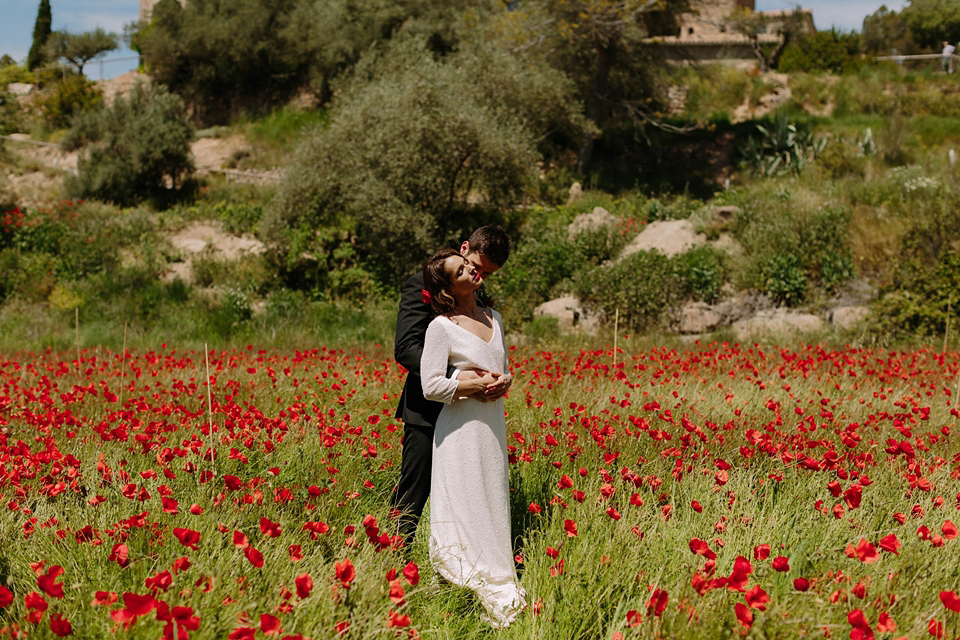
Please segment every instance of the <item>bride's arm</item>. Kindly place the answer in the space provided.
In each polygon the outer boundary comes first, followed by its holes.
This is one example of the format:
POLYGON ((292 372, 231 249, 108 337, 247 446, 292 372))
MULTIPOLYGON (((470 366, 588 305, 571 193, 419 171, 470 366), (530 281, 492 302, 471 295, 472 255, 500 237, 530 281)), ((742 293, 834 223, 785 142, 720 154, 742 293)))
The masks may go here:
POLYGON ((420 366, 421 381, 424 397, 428 400, 449 403, 459 396, 468 396, 484 388, 494 380, 490 374, 480 375, 466 375, 462 372, 455 378, 446 378, 450 349, 449 335, 436 318, 427 328, 420 366))
POLYGON ((503 353, 503 374, 498 377, 494 383, 486 387, 485 392, 487 400, 495 400, 503 396, 508 392, 513 381, 513 376, 509 372, 508 350, 502 325, 502 319, 500 315, 494 311, 494 321, 498 323, 503 353))

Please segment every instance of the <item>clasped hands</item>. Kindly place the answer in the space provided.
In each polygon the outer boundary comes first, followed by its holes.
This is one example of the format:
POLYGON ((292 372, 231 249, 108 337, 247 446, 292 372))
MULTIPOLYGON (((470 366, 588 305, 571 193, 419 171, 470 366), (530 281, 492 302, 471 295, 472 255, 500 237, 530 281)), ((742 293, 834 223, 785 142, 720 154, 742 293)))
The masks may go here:
POLYGON ((457 375, 457 379, 463 386, 463 395, 483 402, 494 401, 502 397, 508 392, 514 377, 508 373, 489 372, 477 369, 460 370, 457 375))

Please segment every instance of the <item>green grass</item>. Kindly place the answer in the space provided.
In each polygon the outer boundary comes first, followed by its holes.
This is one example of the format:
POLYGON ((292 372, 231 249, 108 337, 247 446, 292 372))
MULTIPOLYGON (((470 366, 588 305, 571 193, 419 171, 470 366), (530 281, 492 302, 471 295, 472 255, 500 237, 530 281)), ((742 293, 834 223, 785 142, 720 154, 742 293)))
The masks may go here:
MULTIPOLYGON (((824 627, 846 637, 849 612, 862 610, 872 627, 884 610, 897 621, 897 634, 924 638, 929 619, 941 621, 952 638, 960 621, 940 603, 939 592, 960 588, 955 538, 938 547, 915 535, 921 524, 937 535, 947 519, 956 522, 957 457, 954 391, 960 353, 867 351, 798 345, 627 348, 614 368, 611 351, 517 349, 510 352, 515 385, 506 403, 508 443, 518 460, 510 467, 514 529, 521 581, 539 615, 529 611, 506 631, 494 632, 479 619, 480 607, 470 592, 435 580, 429 565, 423 529, 413 550, 375 552, 360 523, 369 514, 389 534, 388 500, 400 466, 399 431, 391 418, 403 377, 386 346, 358 350, 308 345, 279 351, 252 346, 209 352, 216 459, 202 455, 209 445, 205 350, 141 344, 123 359, 118 352, 84 348, 80 367, 73 352, 24 354, 4 360, 3 456, 23 440, 32 450, 4 463, 10 471, 27 459, 38 473, 0 479, 7 507, 0 515, 0 534, 12 542, 0 555, 0 566, 15 597, 0 625, 27 624, 23 595, 39 588, 31 562, 64 567, 65 598, 52 598, 38 635, 44 636, 52 613, 66 613, 78 637, 104 637, 114 628, 109 607, 89 606, 95 591, 147 594, 144 582, 185 556, 190 562, 157 597, 172 606, 190 607, 201 622, 191 639, 224 638, 237 627, 258 628, 262 614, 279 616, 285 633, 330 639, 334 623, 349 621, 349 637, 397 637, 386 625, 391 610, 407 616, 422 638, 611 638, 618 632, 627 637, 712 638, 740 636, 733 608, 745 594, 721 587, 698 594, 690 580, 705 569, 705 558, 691 553, 690 540, 703 539, 717 555, 713 578, 729 576, 738 555, 753 564, 746 588, 761 587, 770 597, 765 611, 755 609, 750 638, 821 637, 824 627), (848 557, 844 550, 864 538, 873 544, 893 532, 903 545, 898 554, 881 551, 875 564, 848 557), (390 602, 386 575, 413 560, 419 567, 420 583, 404 582, 406 604, 390 602), (847 488, 864 481, 862 503, 834 518, 830 481, 847 488), (307 598, 288 597, 292 610, 283 614, 281 590, 306 573, 314 585, 307 598), (889 438, 914 442, 915 466, 883 452, 889 438), (263 554, 263 568, 254 567, 232 540, 238 530, 263 554), (347 557, 357 569, 349 590, 337 585, 334 565, 347 557), (835 469, 807 470, 795 455, 824 460, 830 450, 840 457, 835 469), (171 533, 178 526, 200 532, 198 550, 184 548, 171 533), (667 606, 659 617, 646 611, 653 588, 667 591, 667 606), (129 549, 130 564, 124 569, 107 558, 121 540, 129 549), (302 527, 306 521, 324 521, 331 530, 313 539, 302 527), (122 495, 127 481, 151 494, 143 503, 122 495), (178 502, 178 514, 163 511, 160 485, 178 502), (280 525, 277 538, 261 533, 261 517, 280 525), (77 532, 89 525, 98 544, 76 541, 77 532), (116 526, 146 512, 146 528, 116 526), (224 488, 228 473, 248 484, 237 491, 224 488), (54 496, 42 487, 62 478, 67 488, 54 496), (931 491, 911 487, 910 475, 929 479, 931 491), (789 572, 773 571, 772 559, 789 557, 789 572), (300 544, 305 558, 291 563, 287 547, 300 544), (792 588, 798 576, 812 581, 807 593, 792 588), (216 470, 214 482, 200 482, 200 470, 216 470), (769 558, 756 558, 754 548, 770 544, 769 558), (558 487, 562 475, 572 478, 573 488, 558 487), (576 536, 567 535, 566 520, 577 523, 576 536), (532 501, 543 507, 538 515, 525 509, 532 501), (196 586, 212 576, 210 593, 196 586), (205 509, 201 516, 188 512, 193 503, 205 509), (105 498, 97 507, 87 504, 97 494, 105 498), (28 538, 22 526, 36 517, 28 538), (630 627, 631 610, 643 619, 630 627), (105 389, 124 396, 111 402, 105 389), (276 500, 288 488, 293 499, 276 500), (649 437, 656 429, 671 439, 649 437)), ((118 636, 156 639, 163 625, 151 611, 118 636)))

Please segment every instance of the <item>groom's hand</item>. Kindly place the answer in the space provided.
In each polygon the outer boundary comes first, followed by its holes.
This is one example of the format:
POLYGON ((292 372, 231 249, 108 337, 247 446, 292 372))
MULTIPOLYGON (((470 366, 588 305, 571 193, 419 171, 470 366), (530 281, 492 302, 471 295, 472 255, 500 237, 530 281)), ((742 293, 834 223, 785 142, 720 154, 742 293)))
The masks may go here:
MULTIPOLYGON (((457 379, 465 381, 480 380, 486 376, 490 376, 489 372, 477 369, 473 369, 469 370, 462 370, 457 373, 457 379)), ((466 396, 486 403, 491 398, 485 393, 486 388, 482 388, 466 396)))
POLYGON ((487 401, 493 401, 502 397, 508 392, 513 380, 513 376, 508 373, 500 375, 493 384, 487 386, 484 392, 487 401))

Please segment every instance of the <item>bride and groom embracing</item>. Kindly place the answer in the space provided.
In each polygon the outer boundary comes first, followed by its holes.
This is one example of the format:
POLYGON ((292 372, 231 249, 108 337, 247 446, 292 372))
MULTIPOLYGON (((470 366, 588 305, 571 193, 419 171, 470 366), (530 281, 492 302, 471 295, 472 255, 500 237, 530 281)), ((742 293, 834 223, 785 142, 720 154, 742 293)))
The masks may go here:
POLYGON ((507 233, 494 225, 476 229, 459 250, 445 249, 430 257, 421 272, 412 275, 403 286, 396 329, 395 358, 408 372, 396 417, 404 421, 401 473, 392 504, 397 515, 399 532, 409 546, 427 500, 431 495, 429 555, 435 571, 449 582, 472 589, 478 596, 493 627, 507 627, 525 605, 525 593, 517 581, 512 548, 509 505, 509 477, 503 396, 512 384, 500 315, 489 306, 481 289, 484 280, 506 262, 511 246, 507 233))

